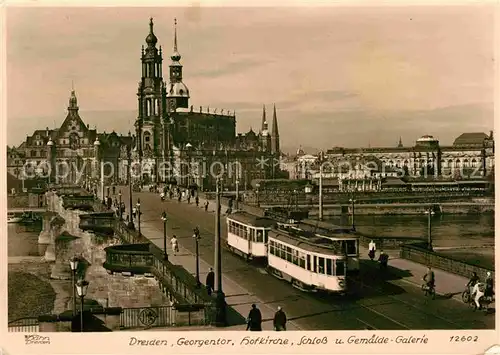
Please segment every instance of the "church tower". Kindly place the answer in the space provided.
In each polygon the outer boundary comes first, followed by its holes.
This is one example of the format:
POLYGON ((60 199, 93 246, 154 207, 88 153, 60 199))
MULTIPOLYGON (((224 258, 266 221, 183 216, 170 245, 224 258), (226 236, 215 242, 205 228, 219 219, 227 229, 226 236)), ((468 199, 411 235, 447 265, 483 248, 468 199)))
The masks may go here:
POLYGON ((162 76, 162 49, 156 47, 158 40, 154 33, 153 17, 150 20, 150 31, 145 40, 147 47, 141 51, 142 73, 141 80, 138 86, 138 116, 135 124, 136 132, 136 149, 140 159, 144 157, 149 158, 158 158, 161 148, 161 120, 164 110, 164 103, 162 99, 162 94, 164 91, 164 84, 162 76))
POLYGON ((189 91, 185 84, 182 81, 183 74, 182 70, 183 68, 180 62, 181 56, 178 51, 177 46, 177 22, 175 18, 174 23, 174 46, 171 58, 169 81, 166 87, 166 92, 168 112, 175 112, 177 108, 182 108, 187 109, 189 106, 189 91))
POLYGON ((273 155, 280 156, 280 143, 277 118, 276 110, 276 106, 274 104, 273 115, 272 127, 271 138, 271 152, 273 155))

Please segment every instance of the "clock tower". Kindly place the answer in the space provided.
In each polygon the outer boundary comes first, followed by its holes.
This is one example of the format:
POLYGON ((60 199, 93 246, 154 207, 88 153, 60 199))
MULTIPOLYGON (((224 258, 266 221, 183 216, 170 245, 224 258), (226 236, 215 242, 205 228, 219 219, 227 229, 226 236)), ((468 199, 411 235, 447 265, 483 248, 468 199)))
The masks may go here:
POLYGON ((181 56, 177 49, 177 33, 176 29, 177 21, 174 19, 174 49, 171 58, 169 82, 166 87, 166 91, 168 112, 175 112, 177 108, 182 108, 187 109, 189 106, 189 91, 185 84, 182 81, 182 66, 180 63, 181 56))

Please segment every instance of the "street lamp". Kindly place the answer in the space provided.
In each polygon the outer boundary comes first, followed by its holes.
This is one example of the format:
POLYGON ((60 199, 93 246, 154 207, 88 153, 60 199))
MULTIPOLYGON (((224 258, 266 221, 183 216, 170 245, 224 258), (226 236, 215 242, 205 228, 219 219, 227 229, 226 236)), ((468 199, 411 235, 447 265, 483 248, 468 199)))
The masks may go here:
POLYGON ((195 239, 196 251, 196 287, 200 287, 201 286, 199 274, 200 274, 199 269, 199 240, 201 239, 200 234, 200 232, 198 227, 195 227, 194 229, 193 238, 195 239))
POLYGON ((75 283, 76 279, 76 272, 78 268, 79 259, 75 257, 74 257, 68 262, 70 262, 70 266, 72 273, 72 287, 73 307, 73 316, 77 315, 76 314, 76 287, 75 283))
POLYGON ((215 225, 215 256, 214 254, 215 265, 216 291, 215 289, 216 301, 216 326, 226 326, 226 307, 225 296, 222 289, 222 268, 221 237, 220 214, 220 199, 221 195, 220 186, 221 184, 219 176, 216 181, 216 202, 215 225))
POLYGON ((122 213, 123 215, 122 206, 122 196, 121 189, 120 189, 118 194, 119 198, 119 217, 121 221, 122 218, 122 213))
POLYGON ((162 214, 161 219, 163 220, 164 224, 163 229, 164 227, 164 234, 163 232, 164 242, 164 260, 168 260, 167 247, 167 215, 165 211, 162 214))
POLYGON ((141 229, 140 222, 141 212, 140 207, 141 207, 140 203, 140 199, 139 197, 136 204, 137 210, 138 226, 139 237, 141 234, 141 229))
POLYGON ((256 201, 257 207, 260 207, 259 196, 259 190, 260 184, 258 183, 257 182, 255 186, 256 188, 256 201))
POLYGON ((127 170, 129 189, 129 221, 127 226, 129 230, 134 230, 135 228, 132 215, 133 205, 132 192, 132 188, 131 167, 131 147, 127 145, 127 160, 128 158, 127 170))
POLYGON ((427 242, 428 242, 427 246, 429 250, 429 251, 433 251, 432 238, 432 231, 431 216, 435 214, 435 213, 433 210, 432 206, 429 206, 427 211, 425 212, 428 216, 428 225, 427 242))
POLYGON ((351 204, 352 208, 352 230, 355 231, 355 206, 356 200, 352 198, 348 200, 351 204))
POLYGON ((80 297, 81 306, 80 315, 80 322, 81 332, 83 332, 83 323, 84 303, 84 297, 86 296, 88 288, 89 282, 84 280, 79 280, 76 285, 77 292, 79 297, 80 297))

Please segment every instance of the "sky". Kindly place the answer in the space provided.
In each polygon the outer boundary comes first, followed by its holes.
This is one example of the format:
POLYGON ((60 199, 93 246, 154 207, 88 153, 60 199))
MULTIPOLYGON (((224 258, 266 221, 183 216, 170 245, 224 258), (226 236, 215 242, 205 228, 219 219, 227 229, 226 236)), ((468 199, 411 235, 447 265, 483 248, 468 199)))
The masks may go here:
POLYGON ((260 129, 262 106, 266 105, 269 118, 276 104, 282 148, 295 149, 299 146, 326 149, 334 146, 355 147, 396 146, 401 136, 404 146, 411 146, 421 135, 430 134, 438 138, 443 145, 450 144, 462 132, 486 132, 493 130, 494 76, 494 13, 492 5, 442 6, 365 7, 209 8, 204 6, 149 8, 114 7, 48 8, 9 7, 6 14, 7 68, 7 145, 18 145, 36 129, 59 127, 65 118, 71 89, 75 88, 82 120, 100 131, 128 133, 137 115, 137 87, 141 73, 140 54, 149 30, 149 18, 154 17, 154 30, 164 53, 163 73, 167 73, 173 45, 173 21, 178 18, 178 48, 184 68, 184 82, 190 90, 192 105, 236 111, 237 132, 260 129))

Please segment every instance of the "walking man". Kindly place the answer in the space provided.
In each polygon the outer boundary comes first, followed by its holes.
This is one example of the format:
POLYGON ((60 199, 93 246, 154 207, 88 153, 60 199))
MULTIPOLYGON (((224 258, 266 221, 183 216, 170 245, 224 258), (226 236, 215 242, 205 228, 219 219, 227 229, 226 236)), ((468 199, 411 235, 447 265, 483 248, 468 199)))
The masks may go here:
POLYGON ((286 331, 286 323, 287 319, 286 316, 281 307, 278 307, 278 309, 276 313, 275 314, 273 322, 274 328, 277 331, 286 331))
POLYGON ((374 241, 372 239, 369 244, 369 251, 368 255, 371 260, 373 261, 375 256, 376 249, 376 245, 374 241))
POLYGON ((262 316, 260 311, 255 304, 252 304, 247 320, 247 330, 254 331, 262 331, 262 316))
POLYGON ((177 235, 173 235, 172 239, 171 240, 172 249, 174 253, 175 254, 173 255, 177 255, 175 253, 178 252, 179 252, 178 242, 176 236, 177 235))
POLYGON ((209 296, 211 295, 214 289, 215 279, 215 275, 212 268, 210 268, 206 278, 206 288, 209 296))
POLYGON ((209 203, 208 200, 205 202, 204 209, 205 207, 205 212, 209 211, 208 210, 209 203))

